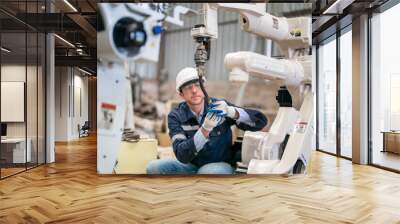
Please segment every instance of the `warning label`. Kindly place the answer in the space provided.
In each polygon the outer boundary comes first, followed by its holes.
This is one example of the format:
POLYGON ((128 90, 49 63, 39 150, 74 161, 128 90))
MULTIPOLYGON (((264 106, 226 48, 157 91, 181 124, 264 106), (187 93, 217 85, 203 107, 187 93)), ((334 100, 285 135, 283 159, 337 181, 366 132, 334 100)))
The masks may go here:
POLYGON ((295 131, 295 132, 300 133, 305 133, 308 123, 306 122, 298 122, 297 124, 296 122, 295 131))
POLYGON ((101 103, 101 111, 99 124, 99 128, 101 129, 112 130, 115 122, 116 104, 104 103, 105 102, 101 103))

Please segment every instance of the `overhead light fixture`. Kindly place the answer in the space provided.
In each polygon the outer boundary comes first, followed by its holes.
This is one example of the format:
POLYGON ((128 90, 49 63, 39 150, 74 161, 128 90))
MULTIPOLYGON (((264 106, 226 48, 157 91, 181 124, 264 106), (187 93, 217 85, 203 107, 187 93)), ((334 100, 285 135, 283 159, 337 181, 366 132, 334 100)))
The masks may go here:
POLYGON ((335 9, 333 8, 337 7, 337 5, 340 1, 341 0, 337 0, 332 4, 325 10, 324 11, 322 14, 326 14, 331 13, 332 9, 335 9))
POLYGON ((91 76, 93 75, 89 72, 78 67, 78 71, 79 70, 84 73, 90 76, 91 76))
POLYGON ((1 51, 3 51, 7 53, 10 53, 12 51, 4 47, 1 47, 1 49, 0 47, 1 51))
POLYGON ((322 14, 342 14, 344 9, 354 2, 356 0, 337 0, 325 10, 324 11, 322 14))
POLYGON ((70 2, 67 1, 69 0, 63 0, 65 3, 66 4, 75 12, 79 12, 78 11, 70 2))
POLYGON ((76 51, 78 55, 87 55, 87 53, 82 50, 84 49, 78 48, 77 47, 76 51))
POLYGON ((56 34, 53 35, 68 45, 74 48, 75 48, 75 45, 74 45, 65 39, 60 36, 56 34))

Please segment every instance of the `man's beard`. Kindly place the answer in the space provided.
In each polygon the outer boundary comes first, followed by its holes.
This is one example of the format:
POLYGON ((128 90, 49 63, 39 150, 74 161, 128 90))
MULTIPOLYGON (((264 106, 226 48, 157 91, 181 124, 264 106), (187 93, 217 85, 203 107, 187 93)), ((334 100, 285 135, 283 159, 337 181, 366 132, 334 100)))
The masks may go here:
POLYGON ((189 104, 195 106, 200 105, 204 103, 204 97, 200 97, 201 99, 202 100, 198 103, 194 104, 192 102, 188 102, 189 104))

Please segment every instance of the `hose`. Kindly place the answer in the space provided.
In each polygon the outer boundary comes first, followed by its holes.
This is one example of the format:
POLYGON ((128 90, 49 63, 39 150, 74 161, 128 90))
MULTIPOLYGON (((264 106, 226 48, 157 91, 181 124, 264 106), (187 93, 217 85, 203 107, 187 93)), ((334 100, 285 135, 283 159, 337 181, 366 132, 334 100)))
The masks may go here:
POLYGON ((202 74, 200 74, 204 72, 204 66, 203 68, 201 68, 197 67, 199 79, 200 87, 204 95, 204 97, 206 108, 207 108, 209 103, 212 103, 210 102, 209 101, 209 97, 207 91, 206 92, 203 82, 204 84, 204 78, 203 80, 204 75, 202 74), (203 70, 202 72, 199 71, 202 70, 203 70))
POLYGON ((205 68, 205 64, 208 60, 210 55, 209 42, 209 37, 199 37, 195 39, 198 44, 194 57, 194 59, 196 66, 198 74, 199 79, 200 87, 204 95, 205 103, 207 109, 209 103, 210 103, 208 94, 204 86, 204 79, 206 71, 205 68))

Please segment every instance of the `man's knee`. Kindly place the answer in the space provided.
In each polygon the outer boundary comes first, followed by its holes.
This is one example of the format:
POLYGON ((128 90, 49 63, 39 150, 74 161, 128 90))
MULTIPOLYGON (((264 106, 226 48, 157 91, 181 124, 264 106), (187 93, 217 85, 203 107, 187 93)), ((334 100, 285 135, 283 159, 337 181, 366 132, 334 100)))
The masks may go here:
POLYGON ((230 164, 223 162, 220 162, 216 163, 211 163, 201 166, 197 173, 200 174, 233 174, 233 168, 230 164))
POLYGON ((178 161, 179 160, 167 159, 164 159, 160 160, 153 160, 148 163, 146 170, 147 174, 185 174, 196 173, 197 169, 194 165, 188 164, 184 164, 178 161))
POLYGON ((146 173, 149 174, 162 174, 163 166, 165 165, 163 161, 161 160, 153 160, 149 162, 146 168, 146 173))

